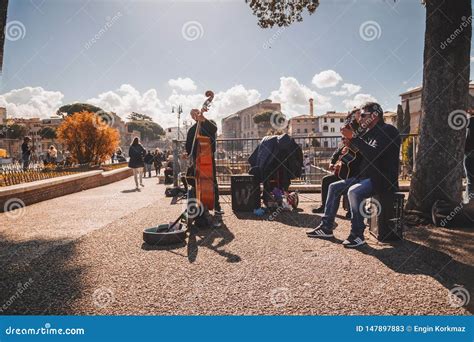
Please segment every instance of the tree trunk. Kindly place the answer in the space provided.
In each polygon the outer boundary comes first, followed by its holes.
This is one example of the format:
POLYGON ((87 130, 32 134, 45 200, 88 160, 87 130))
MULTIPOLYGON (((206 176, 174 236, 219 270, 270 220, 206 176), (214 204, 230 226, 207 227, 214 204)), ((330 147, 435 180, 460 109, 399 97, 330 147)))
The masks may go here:
POLYGON ((423 118, 421 124, 420 140, 416 160, 416 170, 411 183, 410 194, 407 205, 407 209, 421 212, 424 216, 428 216, 434 202, 439 199, 457 202, 461 201, 462 189, 461 184, 465 138, 466 118, 462 112, 459 117, 455 111, 467 111, 469 90, 471 34, 472 26, 471 22, 472 18, 471 0, 458 0, 454 1, 438 0, 426 0, 426 22, 422 103, 423 118))
POLYGON ((2 72, 3 64, 4 47, 5 33, 5 29, 7 17, 8 1, 9 0, 0 0, 0 27, 1 31, 0 38, 0 73, 2 72))

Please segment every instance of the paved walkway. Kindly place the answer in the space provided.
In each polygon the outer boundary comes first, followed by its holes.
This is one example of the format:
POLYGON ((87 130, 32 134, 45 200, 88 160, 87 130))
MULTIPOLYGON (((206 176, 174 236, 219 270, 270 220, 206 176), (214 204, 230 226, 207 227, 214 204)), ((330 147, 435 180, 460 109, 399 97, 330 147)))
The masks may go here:
POLYGON ((182 204, 170 205, 170 199, 164 197, 164 185, 156 185, 156 179, 145 179, 145 188, 140 192, 130 192, 134 181, 130 178, 119 182, 29 206, 17 218, 8 213, 0 214, 0 249, 3 264, 0 276, 0 308, 4 313, 53 314, 385 314, 470 314, 467 310, 451 304, 447 293, 458 280, 444 276, 443 267, 473 270, 471 266, 450 259, 443 265, 433 266, 421 256, 428 247, 410 240, 393 246, 379 244, 367 235, 369 245, 360 250, 345 250, 339 243, 349 232, 349 222, 339 218, 335 241, 309 240, 303 232, 319 223, 320 217, 309 212, 315 195, 302 195, 301 211, 257 219, 250 214, 233 215, 230 208, 229 196, 222 196, 225 226, 217 230, 205 230, 190 238, 186 245, 169 248, 146 246, 142 241, 142 229, 173 220, 182 209, 182 204))

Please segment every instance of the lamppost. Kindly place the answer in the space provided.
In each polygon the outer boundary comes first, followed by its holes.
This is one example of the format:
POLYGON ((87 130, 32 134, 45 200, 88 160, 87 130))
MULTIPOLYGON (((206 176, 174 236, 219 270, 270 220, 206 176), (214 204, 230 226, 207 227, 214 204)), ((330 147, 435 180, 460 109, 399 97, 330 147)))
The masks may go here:
MULTIPOLYGON (((182 105, 180 103, 176 109, 177 116, 178 120, 178 125, 177 140, 181 139, 180 138, 180 117, 183 111, 182 109, 182 105)), ((172 113, 175 113, 175 106, 172 106, 172 113)))

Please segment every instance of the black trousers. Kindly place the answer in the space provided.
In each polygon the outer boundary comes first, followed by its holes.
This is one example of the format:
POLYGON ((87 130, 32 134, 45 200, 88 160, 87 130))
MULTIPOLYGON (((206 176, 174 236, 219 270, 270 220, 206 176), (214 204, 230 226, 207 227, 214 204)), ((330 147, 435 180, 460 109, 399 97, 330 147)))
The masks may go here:
MULTIPOLYGON (((321 205, 323 207, 325 207, 326 202, 328 193, 329 185, 337 181, 341 180, 339 177, 334 174, 329 174, 331 175, 327 175, 322 178, 321 192, 322 196, 321 205)), ((343 201, 345 201, 347 205, 347 208, 344 208, 348 211, 350 211, 349 203, 347 199, 347 193, 346 191, 343 195, 343 201)))

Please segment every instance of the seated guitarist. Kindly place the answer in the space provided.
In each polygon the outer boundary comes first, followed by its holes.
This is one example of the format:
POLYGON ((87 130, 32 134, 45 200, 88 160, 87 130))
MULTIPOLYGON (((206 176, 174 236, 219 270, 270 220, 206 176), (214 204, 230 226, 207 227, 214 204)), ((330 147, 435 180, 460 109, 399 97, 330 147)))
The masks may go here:
MULTIPOLYGON (((342 145, 339 149, 335 151, 331 158, 329 169, 334 174, 328 174, 322 178, 321 190, 321 194, 322 198, 320 207, 312 209, 312 213, 324 213, 326 202, 329 186, 333 183, 341 180, 336 169, 341 156, 345 153, 348 146, 349 141, 343 137, 342 140, 342 145)), ((360 115, 360 108, 355 108, 357 109, 352 110, 345 121, 352 126, 354 130, 358 130, 358 122, 360 115)), ((360 163, 360 156, 351 163, 351 175, 356 175, 358 172, 358 167, 360 163)), ((348 205, 346 216, 347 219, 350 219, 351 215, 350 211, 350 207, 348 205)), ((344 199, 347 202, 347 194, 343 193, 344 199)))
MULTIPOLYGON (((223 213, 219 201, 218 185, 216 177, 215 153, 216 149, 216 140, 217 126, 213 120, 208 120, 199 109, 192 109, 190 113, 192 117, 196 122, 193 126, 191 126, 187 133, 186 145, 185 146, 187 154, 192 157, 193 165, 195 165, 196 153, 196 146, 194 146, 194 151, 192 151, 193 147, 193 143, 197 126, 198 121, 201 121, 201 135, 209 137, 211 141, 212 147, 213 156, 214 190, 215 200, 214 213, 217 215, 222 215, 223 213)), ((201 216, 195 220, 198 226, 206 226, 208 222, 201 216)))
MULTIPOLYGON (((321 183, 321 205, 317 208, 315 208, 311 211, 314 213, 324 213, 329 186, 333 183, 342 180, 336 173, 336 165, 339 161, 339 157, 343 154, 347 148, 348 141, 344 137, 342 140, 343 145, 339 149, 335 151, 331 158, 331 161, 328 169, 334 173, 330 174, 323 177, 321 183)), ((351 165, 351 174, 354 175, 358 173, 358 165, 360 161, 360 158, 357 158, 351 165)), ((351 215, 349 206, 346 210, 346 218, 350 219, 351 215)), ((345 192, 343 195, 345 201, 347 201, 347 195, 345 192)))
POLYGON ((349 146, 359 151, 363 157, 361 162, 359 175, 348 179, 335 182, 330 185, 324 215, 319 226, 307 233, 308 237, 317 238, 332 238, 335 218, 339 204, 339 196, 347 189, 351 212, 351 232, 348 238, 343 242, 343 246, 349 248, 355 248, 365 244, 364 233, 365 228, 364 217, 364 201, 375 193, 393 192, 398 190, 399 157, 401 140, 398 130, 394 126, 384 123, 383 116, 383 111, 380 105, 370 101, 363 106, 359 122, 362 128, 366 129, 365 133, 361 135, 346 127, 340 129, 343 136, 349 140, 349 146))

